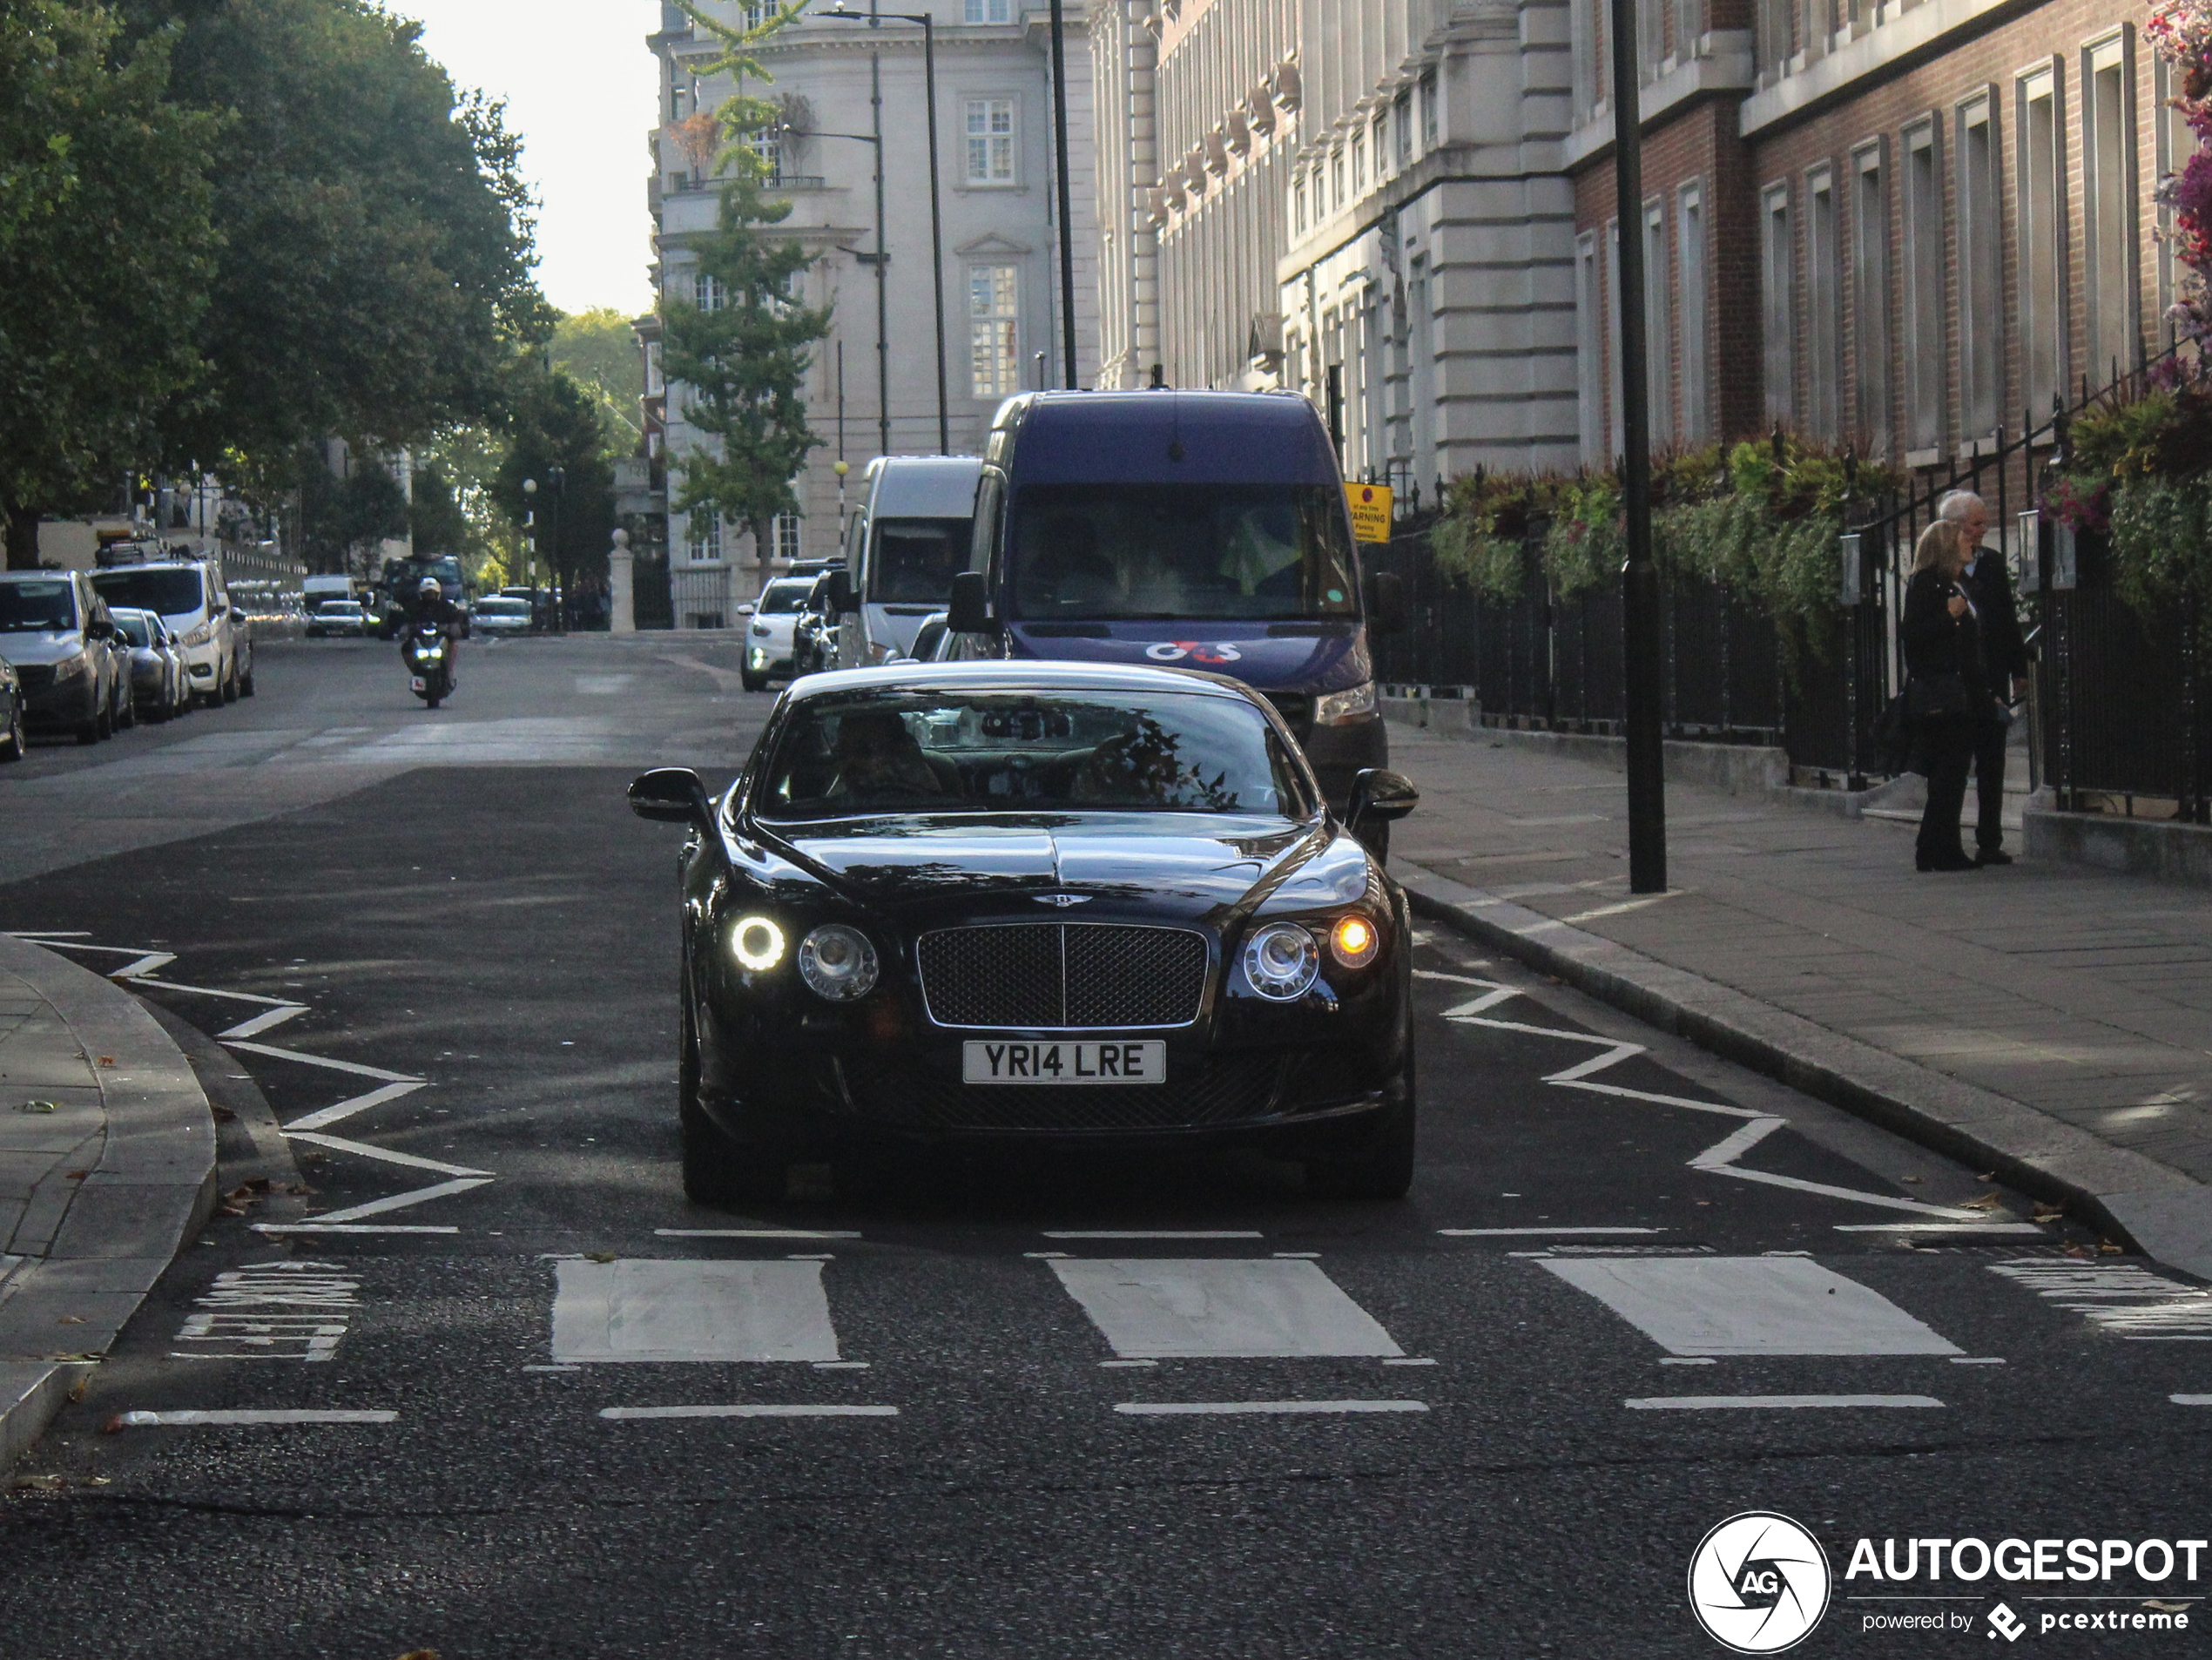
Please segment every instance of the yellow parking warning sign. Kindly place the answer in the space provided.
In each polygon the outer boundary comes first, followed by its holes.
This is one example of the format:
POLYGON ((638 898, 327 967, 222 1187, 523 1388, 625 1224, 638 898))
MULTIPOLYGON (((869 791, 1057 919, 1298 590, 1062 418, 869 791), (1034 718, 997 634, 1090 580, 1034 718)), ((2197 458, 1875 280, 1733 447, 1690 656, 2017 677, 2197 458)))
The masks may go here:
POLYGON ((1391 486, 1348 482, 1345 485, 1355 538, 1361 543, 1387 543, 1391 537, 1393 493, 1391 486))

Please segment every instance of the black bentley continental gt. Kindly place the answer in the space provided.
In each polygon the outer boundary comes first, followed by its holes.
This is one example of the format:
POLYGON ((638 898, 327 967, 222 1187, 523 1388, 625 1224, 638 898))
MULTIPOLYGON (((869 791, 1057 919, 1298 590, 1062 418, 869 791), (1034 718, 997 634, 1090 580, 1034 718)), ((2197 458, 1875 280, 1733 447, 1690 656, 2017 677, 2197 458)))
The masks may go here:
POLYGON ((1332 813, 1296 741, 1269 704, 1232 680, 1179 670, 1030 661, 901 666, 808 676, 783 694, 744 773, 718 803, 687 769, 649 771, 629 789, 637 814, 692 827, 682 863, 680 1110, 685 1191, 709 1205, 783 1198, 790 1168, 890 1143, 990 1142, 1153 1148, 1247 1142, 1305 1162, 1310 1191, 1334 1198, 1396 1198, 1410 1183, 1416 1125, 1408 904, 1359 835, 1412 811, 1418 799, 1407 779, 1382 769, 1361 773, 1344 820, 1332 813))

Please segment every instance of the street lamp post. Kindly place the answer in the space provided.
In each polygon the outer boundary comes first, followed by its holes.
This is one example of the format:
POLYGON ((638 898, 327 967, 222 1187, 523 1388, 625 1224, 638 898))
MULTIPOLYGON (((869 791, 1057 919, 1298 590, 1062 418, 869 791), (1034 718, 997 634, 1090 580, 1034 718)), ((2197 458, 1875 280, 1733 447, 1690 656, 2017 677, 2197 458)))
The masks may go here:
POLYGON ((559 515, 563 501, 566 470, 557 464, 547 470, 547 481, 552 494, 551 523, 550 530, 550 558, 556 584, 555 611, 557 632, 565 632, 570 624, 567 566, 559 537, 559 515))
MULTIPOLYGON (((879 453, 887 455, 891 448, 887 383, 887 305, 886 287, 887 259, 885 245, 884 182, 881 138, 880 132, 873 134, 822 132, 812 136, 867 143, 874 146, 875 233, 874 267, 876 278, 877 311, 877 352, 879 373, 879 453)), ((880 91, 877 100, 880 126, 880 91)))
MULTIPOLYGON (((816 16, 864 23, 877 29, 885 20, 920 24, 925 37, 925 71, 931 207, 937 405, 941 455, 949 453, 946 321, 943 272, 938 120, 934 49, 934 19, 927 14, 881 13, 873 9, 867 16, 846 10, 842 0, 834 8, 816 16)), ((880 198, 881 181, 879 169, 878 191, 880 198)))
POLYGON ((1055 165, 1058 207, 1064 386, 1072 390, 1078 387, 1075 319, 1070 172, 1068 149, 1067 97, 1062 0, 1050 0, 1049 16, 1052 80, 1055 96, 1055 165))

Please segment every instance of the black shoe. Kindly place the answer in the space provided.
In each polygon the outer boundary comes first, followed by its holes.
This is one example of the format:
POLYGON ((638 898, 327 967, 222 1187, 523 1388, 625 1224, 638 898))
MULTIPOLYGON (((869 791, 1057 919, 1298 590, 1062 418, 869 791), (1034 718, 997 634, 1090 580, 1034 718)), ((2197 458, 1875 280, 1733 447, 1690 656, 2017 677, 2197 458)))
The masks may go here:
POLYGON ((2012 855, 1995 848, 1986 848, 1978 851, 1973 861, 1977 866, 2006 866, 2014 862, 2012 855))
POLYGON ((1954 872, 1975 870, 1979 867, 1975 861, 1961 853, 1936 855, 1920 854, 1916 855, 1916 869, 1920 872, 1954 872))

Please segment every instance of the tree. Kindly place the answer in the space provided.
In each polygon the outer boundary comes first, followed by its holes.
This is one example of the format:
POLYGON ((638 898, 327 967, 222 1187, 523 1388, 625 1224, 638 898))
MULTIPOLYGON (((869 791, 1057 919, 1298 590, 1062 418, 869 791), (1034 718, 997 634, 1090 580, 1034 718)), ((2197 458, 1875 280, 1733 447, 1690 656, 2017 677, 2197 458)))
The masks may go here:
POLYGON ((342 478, 332 474, 319 447, 304 447, 295 466, 300 481, 300 511, 303 550, 311 570, 320 574, 373 574, 369 550, 384 539, 405 536, 410 525, 407 495, 388 469, 374 461, 353 461, 342 478))
MULTIPOLYGON (((752 536, 757 574, 765 577, 774 516, 800 510, 790 482, 820 440, 807 426, 803 391, 812 345, 828 333, 831 312, 803 307, 790 297, 794 280, 813 261, 796 240, 773 240, 765 232, 788 217, 792 204, 763 199, 768 164, 745 139, 776 130, 783 118, 779 103, 738 91, 714 113, 727 145, 719 159, 726 172, 718 228, 697 242, 698 271, 711 282, 707 305, 664 293, 661 300, 664 369, 691 425, 717 440, 713 448, 694 447, 679 459, 684 482, 674 506, 686 513, 705 511, 747 525, 752 536)), ((753 30, 732 29, 683 0, 686 12, 720 39, 724 49, 710 72, 730 75, 741 89, 745 78, 769 79, 751 50, 795 17, 800 7, 786 6, 753 30)))
POLYGON ((165 31, 125 42, 111 14, 77 0, 0 0, 0 505, 10 568, 35 567, 40 517, 82 501, 137 467, 150 441, 149 407, 192 381, 201 366, 192 332, 203 307, 211 238, 206 176, 219 121, 164 102, 172 37, 165 31))
POLYGON ((512 412, 508 449, 493 486, 496 497, 517 527, 532 513, 538 555, 557 572, 571 604, 580 586, 605 581, 613 519, 613 475, 597 399, 564 372, 538 368, 534 355, 516 369, 508 394, 512 412), (558 466, 564 475, 556 495, 551 484, 552 469, 558 466), (533 497, 521 489, 524 479, 535 480, 539 489, 533 497))
POLYGON ((452 555, 458 557, 471 552, 475 536, 474 528, 442 469, 434 463, 415 465, 412 479, 412 500, 407 510, 408 530, 417 555, 452 555))
POLYGON ((633 453, 642 435, 639 403, 643 383, 642 355, 631 317, 615 307, 601 307, 563 316, 555 326, 547 352, 551 363, 592 393, 605 421, 610 445, 621 455, 633 453))

